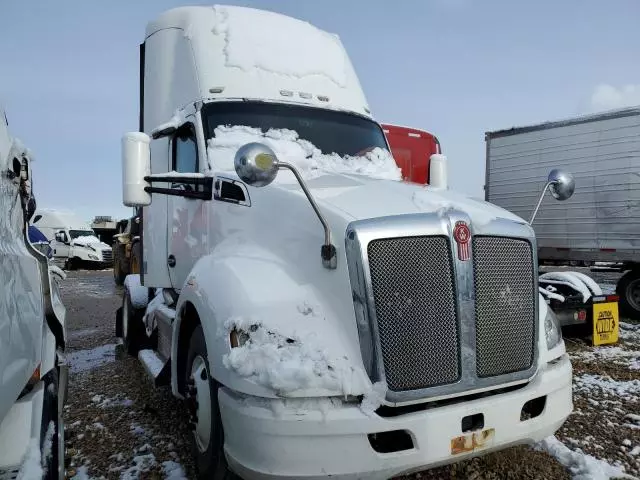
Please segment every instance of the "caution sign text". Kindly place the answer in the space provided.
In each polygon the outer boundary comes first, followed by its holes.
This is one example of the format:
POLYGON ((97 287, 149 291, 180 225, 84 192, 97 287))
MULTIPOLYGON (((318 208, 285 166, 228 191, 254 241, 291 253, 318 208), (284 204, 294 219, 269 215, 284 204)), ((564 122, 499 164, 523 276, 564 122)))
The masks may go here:
POLYGON ((618 342, 619 330, 619 323, 618 302, 609 302, 605 303, 593 303, 593 345, 611 344, 618 342))

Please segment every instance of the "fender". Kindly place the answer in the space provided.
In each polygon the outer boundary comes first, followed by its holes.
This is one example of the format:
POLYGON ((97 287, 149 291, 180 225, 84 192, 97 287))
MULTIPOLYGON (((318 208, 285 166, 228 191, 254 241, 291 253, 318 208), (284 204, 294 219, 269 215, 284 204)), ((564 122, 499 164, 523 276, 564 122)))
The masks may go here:
MULTIPOLYGON (((177 377, 183 373, 177 371, 178 340, 185 304, 190 303, 198 313, 205 337, 212 376, 223 385, 245 394, 269 398, 282 397, 304 397, 358 395, 367 391, 372 385, 363 367, 349 286, 342 283, 348 280, 346 259, 341 259, 339 270, 325 270, 315 254, 308 264, 277 257, 273 252, 251 242, 221 249, 199 259, 181 290, 173 332, 171 369, 173 393, 178 394, 177 377), (288 338, 299 341, 300 348, 309 349, 313 365, 321 370, 324 360, 328 358, 329 370, 337 378, 318 384, 301 382, 299 387, 267 371, 257 380, 255 376, 242 376, 232 369, 226 367, 223 358, 231 352, 230 331, 233 320, 248 329, 251 324, 260 324, 267 330, 288 338), (314 284, 302 283, 303 279, 314 278, 314 284)), ((303 378, 305 372, 298 372, 303 378)))

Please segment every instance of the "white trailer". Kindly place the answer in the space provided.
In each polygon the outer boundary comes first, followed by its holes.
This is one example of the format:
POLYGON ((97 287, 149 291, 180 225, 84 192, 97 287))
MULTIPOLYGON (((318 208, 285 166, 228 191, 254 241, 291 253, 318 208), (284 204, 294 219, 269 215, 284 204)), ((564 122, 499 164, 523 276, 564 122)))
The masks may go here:
POLYGON ((640 319, 640 108, 627 108, 564 120, 489 132, 485 133, 486 145, 486 165, 485 196, 487 200, 527 219, 531 215, 532 207, 546 179, 546 173, 550 168, 561 167, 571 170, 576 180, 575 195, 567 202, 544 205, 533 226, 538 240, 538 253, 540 261, 573 262, 605 262, 622 263, 628 272, 620 279, 617 288, 622 313, 640 319))
POLYGON ((82 265, 99 267, 110 266, 113 261, 112 247, 100 240, 88 222, 82 221, 75 213, 57 210, 42 209, 35 212, 32 222, 50 241, 54 259, 64 260, 66 268, 72 269, 82 265))
POLYGON ((46 257, 31 245, 27 237, 27 225, 35 210, 35 202, 31 189, 31 154, 20 142, 10 136, 4 111, 0 109, 0 238, 0 374, 0 479, 30 478, 65 479, 63 406, 66 399, 68 370, 64 355, 66 338, 65 329, 65 308, 61 301, 57 287, 46 257))
POLYGON ((538 293, 535 236, 527 222, 503 209, 448 191, 444 156, 432 163, 431 186, 403 183, 380 125, 374 120, 356 74, 339 38, 307 23, 275 13, 239 7, 217 6, 174 8, 149 23, 141 49, 140 131, 123 136, 123 204, 142 208, 142 273, 125 278, 123 302, 116 318, 116 331, 131 354, 137 355, 156 384, 168 384, 190 411, 198 478, 380 479, 464 459, 517 444, 534 442, 554 433, 572 411, 571 366, 555 316, 538 293))

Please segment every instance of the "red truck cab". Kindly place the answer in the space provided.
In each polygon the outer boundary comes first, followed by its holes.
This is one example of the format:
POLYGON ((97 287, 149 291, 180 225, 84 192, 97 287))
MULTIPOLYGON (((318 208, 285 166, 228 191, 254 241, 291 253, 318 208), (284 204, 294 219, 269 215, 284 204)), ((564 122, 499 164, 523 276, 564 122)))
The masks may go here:
POLYGON ((397 164, 402 169, 403 180, 421 184, 429 184, 429 178, 430 158, 432 154, 440 154, 442 153, 439 141, 436 136, 426 131, 417 129, 389 124, 382 124, 383 130, 389 143, 394 158, 397 164))

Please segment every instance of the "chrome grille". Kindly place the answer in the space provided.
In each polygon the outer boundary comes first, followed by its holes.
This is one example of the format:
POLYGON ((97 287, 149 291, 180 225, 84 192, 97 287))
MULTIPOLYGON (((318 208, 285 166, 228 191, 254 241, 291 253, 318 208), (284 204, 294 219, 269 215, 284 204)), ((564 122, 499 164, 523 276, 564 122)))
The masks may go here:
POLYGON ((476 350, 476 373, 478 377, 490 377, 525 370, 532 366, 534 351, 535 327, 535 289, 533 257, 530 243, 523 240, 501 237, 482 236, 473 238, 473 252, 475 300, 476 350))
POLYGON ((103 250, 102 253, 102 260, 105 262, 111 262, 113 259, 113 251, 111 250, 103 250))
POLYGON ((20 470, 18 465, 17 467, 12 467, 5 469, 0 469, 0 480, 13 480, 18 478, 20 470))
POLYGON ((459 352, 459 335, 450 247, 448 239, 442 236, 417 236, 413 237, 378 239, 369 243, 367 248, 379 337, 387 386, 392 391, 415 390, 455 382, 460 377, 459 352))

